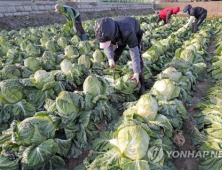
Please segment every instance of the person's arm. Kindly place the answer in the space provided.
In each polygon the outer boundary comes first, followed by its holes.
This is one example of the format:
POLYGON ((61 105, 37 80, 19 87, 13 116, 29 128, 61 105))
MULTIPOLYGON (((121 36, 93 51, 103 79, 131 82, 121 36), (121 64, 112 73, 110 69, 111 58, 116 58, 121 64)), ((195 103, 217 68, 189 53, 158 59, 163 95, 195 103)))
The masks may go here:
POLYGON ((115 67, 114 56, 114 49, 112 44, 111 43, 109 47, 104 49, 104 51, 108 59, 109 65, 111 67, 115 67))
POLYGON ((114 53, 113 46, 111 43, 109 47, 104 49, 104 51, 108 59, 114 59, 114 53))
POLYGON ((131 79, 131 80, 133 79, 137 80, 136 81, 137 86, 139 83, 139 73, 141 72, 140 61, 140 55, 138 46, 137 46, 133 48, 129 48, 129 50, 132 62, 133 70, 134 73, 131 79))
POLYGON ((195 18, 194 16, 190 16, 188 23, 185 25, 183 26, 186 28, 192 23, 195 18))
POLYGON ((162 20, 158 14, 157 24, 162 20))
POLYGON ((172 13, 171 11, 167 11, 166 22, 167 24, 171 22, 170 21, 172 13))

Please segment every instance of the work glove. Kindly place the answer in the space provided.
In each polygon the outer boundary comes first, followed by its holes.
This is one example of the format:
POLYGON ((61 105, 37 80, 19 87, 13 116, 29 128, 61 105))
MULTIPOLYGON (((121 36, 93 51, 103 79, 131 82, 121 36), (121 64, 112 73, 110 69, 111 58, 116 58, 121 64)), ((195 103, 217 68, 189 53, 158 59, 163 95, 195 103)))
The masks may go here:
POLYGON ((73 30, 75 34, 77 31, 75 26, 73 26, 73 30))
POLYGON ((109 67, 114 68, 115 68, 116 65, 113 59, 109 59, 108 61, 109 65, 109 67))
POLYGON ((131 80, 136 80, 136 85, 140 84, 139 83, 139 73, 134 73, 132 77, 131 76, 131 80))
POLYGON ((186 25, 182 26, 186 29, 189 27, 186 25))

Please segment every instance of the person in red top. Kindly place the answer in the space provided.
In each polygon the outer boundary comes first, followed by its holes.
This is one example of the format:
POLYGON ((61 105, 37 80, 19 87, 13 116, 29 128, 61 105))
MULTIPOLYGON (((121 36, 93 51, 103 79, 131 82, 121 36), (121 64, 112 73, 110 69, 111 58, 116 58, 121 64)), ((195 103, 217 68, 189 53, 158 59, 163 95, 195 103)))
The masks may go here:
POLYGON ((159 23, 162 19, 164 22, 164 24, 166 24, 170 23, 171 15, 176 14, 180 11, 180 7, 177 7, 173 8, 166 8, 162 10, 158 13, 158 18, 157 23, 159 23))

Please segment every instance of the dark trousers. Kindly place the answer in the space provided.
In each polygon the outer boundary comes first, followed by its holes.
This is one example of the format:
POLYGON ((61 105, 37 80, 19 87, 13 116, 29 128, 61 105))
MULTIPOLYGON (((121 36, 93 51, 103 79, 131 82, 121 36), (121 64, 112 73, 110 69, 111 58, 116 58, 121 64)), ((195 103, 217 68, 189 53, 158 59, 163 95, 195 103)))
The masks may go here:
POLYGON ((207 15, 207 10, 206 12, 202 14, 198 19, 197 17, 194 23, 193 22, 192 32, 195 33, 197 32, 198 28, 202 22, 206 19, 207 15))
POLYGON ((76 27, 77 31, 81 33, 81 35, 86 33, 85 32, 82 26, 80 14, 76 17, 75 21, 76 23, 76 27))

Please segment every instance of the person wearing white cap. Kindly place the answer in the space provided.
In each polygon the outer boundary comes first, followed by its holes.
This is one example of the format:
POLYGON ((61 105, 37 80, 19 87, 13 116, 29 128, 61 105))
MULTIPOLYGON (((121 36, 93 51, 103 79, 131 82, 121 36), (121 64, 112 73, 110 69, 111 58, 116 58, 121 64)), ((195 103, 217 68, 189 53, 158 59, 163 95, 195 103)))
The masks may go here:
POLYGON ((141 55, 141 51, 142 51, 141 47, 142 41, 141 43, 143 32, 140 27, 140 25, 136 19, 132 17, 119 17, 114 19, 106 17, 97 21, 94 29, 96 38, 100 43, 100 48, 104 49, 106 56, 107 54, 108 62, 110 67, 115 67, 115 63, 117 62, 127 45, 128 45, 133 67, 133 74, 131 80, 136 80, 136 84, 141 84, 140 94, 143 94, 145 91, 143 71, 143 61, 141 55))
POLYGON ((87 38, 84 30, 82 26, 81 20, 79 12, 72 7, 58 4, 56 4, 55 7, 55 12, 59 12, 64 15, 66 19, 68 22, 71 21, 73 25, 73 30, 74 32, 79 31, 81 35, 81 39, 84 41, 85 40, 87 40, 87 38))

